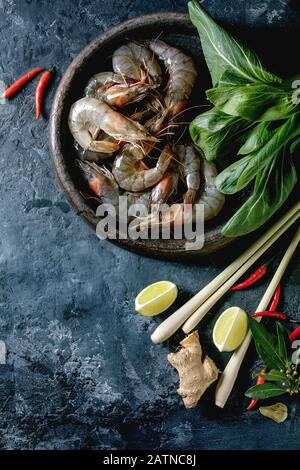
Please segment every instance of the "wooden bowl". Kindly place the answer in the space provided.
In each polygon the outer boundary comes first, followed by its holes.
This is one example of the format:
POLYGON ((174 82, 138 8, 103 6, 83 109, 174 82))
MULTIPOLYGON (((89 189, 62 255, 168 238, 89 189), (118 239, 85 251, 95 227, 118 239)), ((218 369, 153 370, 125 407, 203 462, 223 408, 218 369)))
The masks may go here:
MULTIPOLYGON (((172 13, 160 13, 135 18, 114 27, 102 34, 81 51, 69 66, 60 83, 55 96, 50 118, 50 145, 56 177, 63 192, 76 211, 94 230, 99 220, 95 215, 95 202, 82 196, 84 189, 82 178, 75 163, 76 155, 74 143, 67 124, 70 107, 75 101, 82 97, 84 88, 89 78, 99 71, 112 70, 111 57, 114 50, 129 38, 154 38, 159 36, 167 42, 181 48, 194 58, 199 73, 199 77, 194 92, 194 101, 198 104, 203 102, 204 91, 209 85, 209 78, 197 33, 186 14, 172 13)), ((232 243, 233 239, 225 238, 221 232, 224 223, 234 211, 235 205, 231 198, 230 205, 227 203, 219 216, 205 226, 205 242, 202 249, 196 251, 186 250, 185 240, 124 240, 113 240, 118 244, 128 249, 151 256, 173 258, 190 258, 196 255, 206 255, 226 247, 232 243)), ((195 109, 194 115, 199 114, 199 109, 195 109)))

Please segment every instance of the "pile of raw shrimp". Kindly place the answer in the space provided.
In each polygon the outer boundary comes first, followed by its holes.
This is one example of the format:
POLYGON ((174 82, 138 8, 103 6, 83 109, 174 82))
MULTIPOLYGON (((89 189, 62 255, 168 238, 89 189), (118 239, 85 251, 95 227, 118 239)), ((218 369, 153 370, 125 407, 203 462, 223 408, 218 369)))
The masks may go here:
POLYGON ((189 142, 178 145, 179 116, 187 108, 189 99, 196 80, 197 72, 192 59, 180 50, 156 39, 145 43, 132 41, 121 46, 113 53, 112 60, 113 72, 101 72, 92 77, 87 84, 84 97, 73 104, 69 116, 69 128, 75 140, 75 144, 79 157, 78 164, 92 192, 103 202, 113 204, 117 209, 120 195, 126 196, 128 209, 133 204, 143 204, 149 208, 168 202, 171 208, 175 195, 177 208, 189 204, 200 203, 204 205, 204 220, 213 219, 221 210, 224 203, 224 196, 215 188, 214 180, 217 173, 214 164, 205 160, 199 152, 189 142))

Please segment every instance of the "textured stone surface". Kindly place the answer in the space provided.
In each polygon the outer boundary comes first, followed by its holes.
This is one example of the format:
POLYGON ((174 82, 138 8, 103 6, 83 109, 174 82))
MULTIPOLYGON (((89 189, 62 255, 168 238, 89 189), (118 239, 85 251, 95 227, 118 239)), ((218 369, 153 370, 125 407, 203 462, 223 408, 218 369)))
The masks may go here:
MULTIPOLYGON (((250 382, 249 374, 255 356, 250 354, 228 407, 223 411, 214 408, 212 392, 207 393, 202 403, 195 410, 185 411, 176 393, 177 374, 166 362, 167 354, 177 343, 154 347, 148 338, 161 319, 144 319, 133 312, 133 299, 138 291, 151 282, 165 278, 175 282, 181 290, 179 302, 187 298, 219 272, 226 256, 205 260, 197 265, 186 265, 143 258, 105 242, 101 243, 73 212, 56 186, 52 171, 47 140, 47 121, 34 122, 34 84, 30 84, 17 98, 9 103, 0 103, 0 202, 0 338, 7 343, 7 364, 0 366, 0 447, 7 449, 92 449, 129 448, 244 449, 299 448, 299 411, 292 402, 289 420, 279 427, 256 413, 246 413, 243 392, 250 382)), ((185 0, 118 1, 0 0, 0 80, 7 84, 26 70, 38 65, 57 66, 56 82, 72 59, 89 41, 102 31, 119 22, 141 14, 162 10, 185 11, 185 0)), ((235 29, 253 32, 247 36, 253 41, 263 30, 265 42, 256 44, 269 59, 268 46, 275 36, 278 44, 299 30, 298 2, 268 0, 247 2, 213 0, 205 3, 212 13, 235 29)), ((250 310, 254 308, 265 287, 261 285, 251 291, 226 297, 203 324, 200 333, 206 349, 222 368, 224 361, 209 344, 210 332, 217 312, 234 303, 250 310)), ((298 315, 300 273, 295 260, 285 280, 285 311, 294 316, 298 315)), ((48 115, 55 85, 47 97, 46 113, 48 115)), ((274 57, 277 67, 285 69, 278 56, 280 51, 274 57)))

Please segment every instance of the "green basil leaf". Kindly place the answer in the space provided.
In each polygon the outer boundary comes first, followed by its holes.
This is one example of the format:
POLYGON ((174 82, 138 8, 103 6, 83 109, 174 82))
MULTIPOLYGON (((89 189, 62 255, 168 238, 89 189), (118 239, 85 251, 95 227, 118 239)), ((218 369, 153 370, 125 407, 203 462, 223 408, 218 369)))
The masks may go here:
POLYGON ((278 353, 282 359, 285 363, 286 366, 288 362, 288 357, 286 343, 287 338, 286 337, 286 333, 284 327, 278 322, 276 322, 277 338, 277 345, 278 353))
POLYGON ((260 376, 266 381, 285 382, 287 381, 287 378, 284 372, 279 371, 281 370, 272 369, 270 372, 262 375, 260 376))
POLYGON ((217 87, 207 90, 206 94, 209 101, 222 111, 233 116, 238 116, 250 121, 272 121, 284 119, 296 112, 299 107, 292 102, 292 92, 283 90, 278 86, 273 86, 262 83, 257 84, 248 84, 243 86, 231 85, 217 87))
POLYGON ((286 393, 286 389, 283 388, 278 385, 277 385, 270 383, 264 383, 266 384, 257 385, 252 387, 245 392, 245 395, 250 398, 264 399, 282 395, 286 393))
POLYGON ((277 339, 260 323, 250 317, 249 318, 249 323, 255 344, 257 352, 260 357, 270 369, 281 369, 285 367, 285 363, 281 357, 278 353, 277 346, 277 339))
POLYGON ((256 54, 246 47, 240 44, 229 34, 215 22, 196 0, 192 0, 188 5, 190 17, 192 22, 198 30, 205 59, 211 75, 214 87, 218 83, 225 71, 229 71, 237 77, 240 77, 248 82, 280 83, 282 80, 266 70, 262 65, 256 54))
POLYGON ((238 150, 238 155, 246 155, 253 152, 257 151, 263 146, 272 138, 276 131, 277 127, 273 128, 272 123, 266 122, 262 122, 257 124, 248 135, 247 139, 242 147, 238 150))
POLYGON ((276 158, 270 159, 263 169, 257 175, 253 193, 236 213, 232 217, 223 228, 222 232, 225 236, 234 237, 243 235, 250 233, 263 225, 282 205, 291 193, 297 182, 297 174, 292 157, 284 152, 281 152, 276 158))
POLYGON ((214 108, 197 116, 191 123, 189 128, 191 136, 194 142, 204 153, 207 160, 214 160, 223 158, 229 155, 234 155, 245 141, 247 137, 247 132, 254 126, 250 123, 240 118, 233 117, 221 112, 216 108, 214 108))

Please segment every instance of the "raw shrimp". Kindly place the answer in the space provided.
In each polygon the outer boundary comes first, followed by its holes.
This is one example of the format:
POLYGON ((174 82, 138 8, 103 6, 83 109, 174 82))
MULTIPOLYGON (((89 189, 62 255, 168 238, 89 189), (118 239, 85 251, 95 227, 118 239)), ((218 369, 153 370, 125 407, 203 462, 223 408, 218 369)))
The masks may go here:
POLYGON ((157 85, 152 85, 143 81, 137 81, 131 78, 122 76, 120 74, 116 74, 112 72, 103 72, 97 74, 90 79, 85 90, 85 95, 100 99, 113 107, 120 108, 124 107, 130 103, 137 102, 145 98, 149 90, 156 88, 157 85))
POLYGON ((161 40, 151 40, 149 44, 150 49, 163 61, 169 73, 169 79, 165 101, 166 106, 169 116, 172 117, 186 108, 188 100, 194 86, 197 74, 195 66, 191 58, 178 49, 170 46, 161 40))
POLYGON ((120 147, 120 141, 125 142, 137 142, 146 141, 157 142, 158 139, 150 135, 146 128, 139 123, 115 111, 105 103, 95 98, 90 97, 86 97, 79 100, 72 105, 69 115, 69 127, 72 134, 75 139, 83 149, 107 153, 111 153, 117 151, 120 147), (95 130, 101 130, 117 141, 101 140, 96 140, 97 136, 93 135, 95 130))
POLYGON ((112 171, 114 176, 120 187, 128 191, 136 192, 144 190, 153 186, 161 180, 165 173, 172 157, 171 145, 166 145, 159 158, 155 167, 153 168, 141 170, 137 168, 137 163, 145 157, 145 154, 141 148, 126 144, 115 159, 112 171))
POLYGON ((160 66, 154 57, 154 53, 150 51, 146 45, 139 44, 135 42, 129 42, 116 50, 113 55, 112 62, 114 72, 134 79, 138 81, 144 81, 148 78, 149 83, 156 83, 160 84, 162 79, 162 72, 160 66))
MULTIPOLYGON (((203 220, 199 221, 200 222, 207 221, 217 216, 224 206, 225 196, 216 188, 215 181, 217 174, 216 166, 212 163, 202 158, 202 171, 204 179, 204 186, 201 194, 196 198, 192 213, 192 222, 198 222, 197 216, 202 213, 196 210, 195 205, 203 204, 204 214, 203 220)), ((162 227, 170 225, 183 225, 185 218, 185 206, 182 204, 174 204, 169 207, 169 209, 162 214, 162 219, 159 220, 155 212, 150 214, 146 217, 140 218, 137 222, 140 231, 141 230, 149 229, 152 224, 158 224, 162 227)))
MULTIPOLYGON (((152 213, 156 213, 161 205, 162 204, 167 202, 170 197, 176 190, 177 186, 178 176, 173 175, 171 171, 168 170, 163 177, 153 188, 143 192, 124 192, 122 196, 126 196, 127 200, 127 206, 128 210, 134 205, 139 206, 143 206, 147 212, 151 209, 152 213)), ((135 215, 135 217, 129 217, 129 219, 136 219, 138 220, 143 217, 135 215)), ((138 222, 137 226, 140 224, 138 222)))
POLYGON ((196 204, 203 204, 204 208, 204 220, 207 221, 212 219, 218 215, 222 209, 225 202, 225 198, 224 194, 220 192, 217 188, 215 184, 215 179, 218 173, 216 167, 214 163, 203 158, 202 159, 202 172, 204 179, 204 185, 203 190, 195 201, 196 204))
POLYGON ((87 182, 89 187, 94 194, 100 198, 102 202, 111 204, 115 207, 117 207, 119 202, 120 190, 113 176, 109 170, 103 167, 100 167, 94 163, 90 162, 83 162, 77 159, 77 164, 81 169, 83 173, 84 177, 87 182))
POLYGON ((102 168, 95 164, 78 160, 77 162, 83 173, 84 177, 93 193, 100 198, 103 203, 110 204, 117 210, 119 208, 120 196, 127 197, 127 209, 134 205, 143 205, 148 210, 152 202, 158 204, 166 202, 170 194, 170 181, 162 180, 152 189, 140 193, 126 192, 122 193, 111 172, 106 168, 102 168), (153 201, 153 195, 155 191, 155 201, 153 201))
POLYGON ((123 195, 127 197, 127 202, 128 208, 135 204, 140 204, 145 206, 149 210, 152 204, 156 204, 158 206, 161 204, 166 202, 176 189, 176 181, 173 177, 171 173, 166 172, 163 178, 151 189, 147 191, 141 192, 124 192, 123 195))
POLYGON ((188 204, 192 204, 195 200, 198 189, 199 190, 201 182, 200 172, 201 166, 201 161, 199 157, 193 147, 189 145, 177 145, 175 148, 175 152, 181 165, 179 167, 180 172, 186 183, 188 189, 184 196, 184 203, 188 204))

